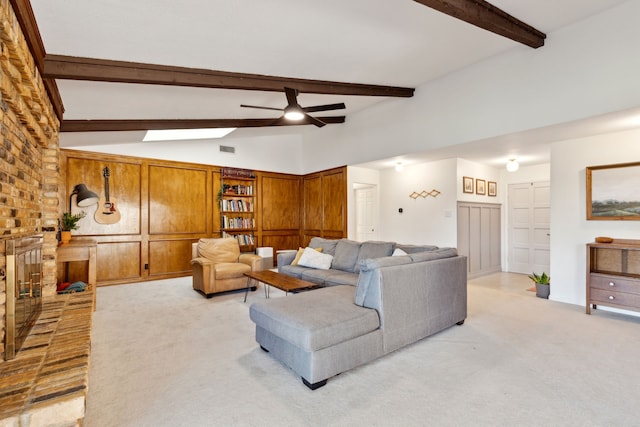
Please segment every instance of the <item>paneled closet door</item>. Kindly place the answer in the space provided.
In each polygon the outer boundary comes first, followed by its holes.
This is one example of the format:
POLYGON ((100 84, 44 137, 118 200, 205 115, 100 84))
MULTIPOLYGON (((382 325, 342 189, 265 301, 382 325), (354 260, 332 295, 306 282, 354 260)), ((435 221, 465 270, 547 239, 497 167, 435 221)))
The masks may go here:
POLYGON ((508 268, 510 272, 529 274, 535 272, 539 274, 543 272, 549 274, 550 254, 550 182, 533 182, 532 183, 512 184, 508 186, 508 237, 509 245, 508 268))
POLYGON ((501 204, 491 204, 464 202, 458 202, 458 253, 468 257, 468 278, 501 271, 501 204))

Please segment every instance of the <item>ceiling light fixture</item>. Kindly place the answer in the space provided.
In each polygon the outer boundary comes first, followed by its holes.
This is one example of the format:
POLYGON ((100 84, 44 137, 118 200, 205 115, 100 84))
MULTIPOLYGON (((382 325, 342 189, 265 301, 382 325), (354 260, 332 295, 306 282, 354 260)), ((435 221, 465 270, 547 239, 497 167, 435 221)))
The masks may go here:
POLYGON ((397 164, 395 166, 395 170, 398 172, 402 172, 404 169, 404 164, 403 166, 402 162, 397 162, 397 164))
POLYGON ((206 128, 202 129, 180 129, 158 130, 148 130, 142 141, 159 141, 182 140, 209 139, 216 139, 224 137, 235 130, 237 128, 206 128))
POLYGON ((304 114, 300 109, 299 107, 293 106, 287 106, 284 110, 284 117, 289 120, 296 121, 302 120, 304 118, 304 114))
POLYGON ((518 170, 519 168, 519 164, 517 160, 515 159, 510 159, 506 165, 506 167, 507 171, 512 172, 514 172, 518 170))

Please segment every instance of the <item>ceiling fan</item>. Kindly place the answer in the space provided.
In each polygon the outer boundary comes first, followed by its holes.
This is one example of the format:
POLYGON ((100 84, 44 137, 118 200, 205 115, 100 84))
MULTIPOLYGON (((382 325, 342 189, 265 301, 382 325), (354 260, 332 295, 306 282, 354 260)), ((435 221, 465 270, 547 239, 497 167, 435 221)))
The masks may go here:
POLYGON ((286 121, 302 121, 313 124, 318 127, 322 127, 326 125, 326 123, 319 119, 308 114, 313 112, 337 110, 346 108, 345 104, 343 103, 330 104, 306 107, 301 107, 297 101, 298 90, 296 89, 285 87, 284 89, 288 104, 284 109, 271 107, 257 106, 241 104, 241 107, 280 111, 284 112, 283 116, 277 119, 275 123, 286 121))

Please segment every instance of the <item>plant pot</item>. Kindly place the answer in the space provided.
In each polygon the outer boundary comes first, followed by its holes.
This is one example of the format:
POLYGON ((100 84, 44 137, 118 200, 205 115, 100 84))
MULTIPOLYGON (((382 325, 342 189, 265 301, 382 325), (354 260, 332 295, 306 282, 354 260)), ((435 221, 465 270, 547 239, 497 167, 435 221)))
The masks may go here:
POLYGON ((536 296, 540 298, 548 299, 550 292, 550 285, 548 284, 541 284, 537 283, 535 284, 536 288, 536 296))
POLYGON ((61 231, 60 236, 61 241, 62 245, 65 245, 69 243, 71 239, 71 231, 61 231))

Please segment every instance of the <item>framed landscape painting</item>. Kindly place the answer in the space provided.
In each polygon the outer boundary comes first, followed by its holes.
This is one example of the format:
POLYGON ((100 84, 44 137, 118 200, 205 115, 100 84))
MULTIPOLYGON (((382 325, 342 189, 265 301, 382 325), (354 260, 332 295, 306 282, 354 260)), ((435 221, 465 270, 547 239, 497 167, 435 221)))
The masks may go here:
POLYGON ((617 164, 586 167, 586 182, 587 220, 640 220, 640 162, 632 163, 617 164))
POLYGON ((476 179, 476 194, 481 195, 485 195, 486 193, 486 181, 482 179, 476 179))

